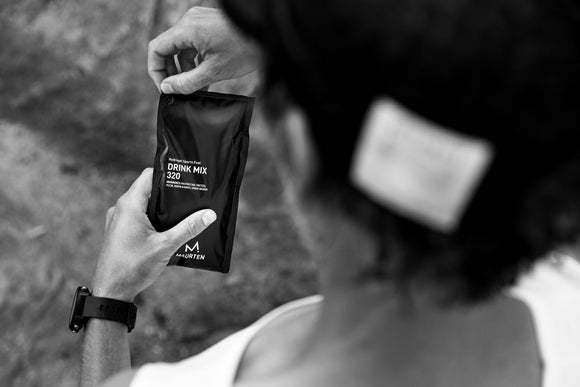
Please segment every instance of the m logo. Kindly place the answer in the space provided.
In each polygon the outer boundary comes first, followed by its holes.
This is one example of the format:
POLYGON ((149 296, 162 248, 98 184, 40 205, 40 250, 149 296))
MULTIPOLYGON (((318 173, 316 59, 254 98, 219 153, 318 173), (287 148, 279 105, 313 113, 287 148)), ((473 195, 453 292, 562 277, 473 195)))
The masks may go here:
POLYGON ((190 248, 189 244, 186 244, 185 246, 185 250, 186 254, 188 252, 197 251, 195 252, 199 253, 199 241, 197 241, 192 248, 191 246, 190 248))

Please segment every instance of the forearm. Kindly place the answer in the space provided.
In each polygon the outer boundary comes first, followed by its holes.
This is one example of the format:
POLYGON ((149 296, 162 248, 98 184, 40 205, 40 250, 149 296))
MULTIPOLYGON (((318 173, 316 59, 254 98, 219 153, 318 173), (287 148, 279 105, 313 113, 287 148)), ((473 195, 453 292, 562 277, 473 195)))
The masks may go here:
POLYGON ((111 376, 131 366, 130 361, 130 355, 127 326, 113 321, 92 318, 87 323, 82 349, 81 382, 81 387, 93 387, 98 386, 111 376))
MULTIPOLYGON (((217 218, 213 210, 201 210, 192 214, 170 229, 161 233, 156 232, 146 214, 147 206, 152 187, 153 171, 150 167, 140 175, 129 189, 107 213, 106 220, 104 241, 92 281, 93 297, 111 299, 107 301, 92 300, 90 316, 110 317, 117 321, 94 318, 89 318, 85 326, 85 335, 82 347, 81 387, 97 387, 112 376, 130 368, 130 355, 128 339, 128 327, 134 325, 136 308, 130 305, 125 315, 123 303, 132 303, 136 296, 155 281, 164 270, 173 252, 190 240, 194 238, 217 218), (105 301, 111 309, 107 310, 105 304, 94 304, 105 301), (108 313, 96 314, 95 308, 108 313), (125 316, 126 323, 119 323, 125 319, 120 314, 125 316)), ((129 371, 116 378, 121 384, 113 382, 109 385, 119 386, 130 380, 131 375, 129 371)))

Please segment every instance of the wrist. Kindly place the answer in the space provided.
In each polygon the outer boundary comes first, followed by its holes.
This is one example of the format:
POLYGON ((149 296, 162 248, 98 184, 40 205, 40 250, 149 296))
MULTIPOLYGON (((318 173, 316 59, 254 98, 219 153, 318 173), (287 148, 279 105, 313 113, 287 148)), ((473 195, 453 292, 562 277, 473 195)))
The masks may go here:
POLYGON ((96 297, 100 297, 113 299, 131 303, 133 302, 136 296, 137 295, 125 288, 124 289, 119 286, 113 286, 109 285, 101 284, 95 281, 92 286, 92 295, 96 297))
MULTIPOLYGON (((77 334, 91 319, 97 319, 108 320, 124 324, 130 333, 134 327, 137 313, 137 306, 133 303, 115 298, 100 296, 92 293, 88 287, 83 286, 79 286, 76 291, 74 296, 69 319, 69 329, 77 334)), ((107 292, 106 295, 114 294, 107 292)), ((118 296, 120 293, 113 293, 118 296)), ((110 323, 105 323, 105 325, 110 325, 110 323)))

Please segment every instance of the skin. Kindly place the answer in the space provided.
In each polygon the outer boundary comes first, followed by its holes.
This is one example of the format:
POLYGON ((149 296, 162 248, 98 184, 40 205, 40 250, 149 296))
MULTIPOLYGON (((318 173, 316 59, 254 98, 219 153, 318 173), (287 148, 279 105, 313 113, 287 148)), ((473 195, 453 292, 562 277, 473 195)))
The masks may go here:
MULTIPOLYGON (((433 285, 418 281, 411 284, 412 296, 401 298, 388 281, 361 280, 361 274, 371 266, 379 244, 369 232, 323 201, 306 194, 308 185, 312 178, 312 166, 317 164, 304 118, 297 109, 285 121, 289 125, 276 132, 281 136, 274 141, 279 145, 285 143, 287 147, 281 169, 286 178, 286 193, 304 240, 317 260, 325 300, 322 304, 303 308, 267 326, 252 340, 243 357, 235 385, 248 387, 312 385, 323 386, 383 386, 388 379, 390 386, 411 386, 415 385, 448 386, 472 385, 472 380, 478 380, 480 386, 539 386, 541 378, 539 358, 532 319, 526 307, 518 301, 502 296, 480 305, 442 308, 435 301, 433 295, 440 291, 433 285)), ((97 339, 89 354, 95 359, 107 353, 127 354, 128 347, 114 334, 127 336, 121 328, 116 334, 103 328, 95 333, 97 339), (108 342, 106 334, 114 336, 108 342)), ((133 376, 133 371, 125 371, 107 382, 106 386, 127 386, 133 376)), ((99 358, 97 364, 116 361, 99 358)))
POLYGON ((532 319, 526 305, 504 295, 479 305, 467 305, 442 308, 434 297, 444 289, 438 285, 418 280, 408 285, 413 294, 402 297, 387 280, 371 280, 363 276, 374 264, 379 244, 369 232, 322 199, 307 194, 307 188, 314 177, 317 163, 306 118, 299 109, 289 109, 277 131, 279 138, 274 142, 285 145, 284 160, 280 163, 286 184, 286 191, 299 230, 318 264, 324 301, 322 305, 303 310, 260 331, 247 348, 236 381, 238 386, 287 386, 306 385, 329 386, 384 386, 387 380, 389 386, 450 386, 473 385, 473 380, 478 380, 480 386, 540 386, 540 362, 532 319))
POLYGON ((215 82, 230 79, 238 78, 257 70, 260 60, 259 50, 251 41, 243 37, 226 18, 221 10, 202 7, 193 7, 187 11, 175 26, 160 35, 150 42, 148 48, 148 73, 160 92, 167 93, 190 94, 215 82), (174 55, 176 55, 182 72, 178 71, 174 61, 174 55))
MULTIPOLYGON (((434 299, 444 285, 416 281, 409 284, 410 294, 400 295, 388 281, 371 280, 361 275, 373 266, 379 243, 368 231, 325 201, 307 194, 317 163, 306 118, 299 109, 288 109, 274 140, 274 148, 284 150, 277 153, 286 185, 286 193, 297 228, 318 263, 322 293, 326 296, 322 304, 303 308, 269 324, 253 338, 244 354, 235 382, 236 386, 295 386, 299 385, 336 386, 454 386, 473 385, 475 379, 479 386, 540 386, 540 362, 532 319, 526 307, 517 300, 501 296, 482 304, 441 308, 434 299)), ((194 214, 187 225, 174 233, 175 239, 155 234, 144 215, 151 179, 146 172, 108 214, 105 242, 93 283, 98 295, 129 300, 153 282, 161 272, 170 253, 202 228, 201 214, 194 214)), ((95 386, 118 371, 125 369, 101 385, 112 387, 128 386, 135 372, 128 369, 130 363, 126 329, 119 323, 95 320, 88 323, 83 350, 82 386, 95 386)), ((173 72, 171 62, 166 59, 178 51, 194 47, 209 60, 211 52, 227 62, 213 62, 211 73, 219 78, 231 75, 224 52, 203 49, 203 38, 187 31, 208 16, 195 10, 181 20, 184 25, 150 44, 149 61, 150 74, 158 88, 169 81, 173 72), (216 70, 217 63, 225 69, 216 70)), ((214 78, 206 75, 202 82, 182 79, 172 91, 188 93, 214 78)), ((198 79, 190 73, 187 79, 198 79)), ((233 62, 243 60, 239 55, 233 62)))
MULTIPOLYGON (((162 233, 156 233, 145 214, 147 203, 151 190, 152 170, 147 168, 132 186, 107 213, 105 239, 92 284, 93 294, 97 296, 132 301, 138 293, 153 283, 163 270, 172 253, 214 221, 216 214, 212 211, 200 211, 193 214, 172 229, 162 233)), ((258 69, 259 51, 251 42, 238 33, 226 18, 221 10, 201 7, 192 7, 176 25, 150 42, 148 48, 148 73, 160 92, 169 93, 189 94, 214 82, 241 77, 258 69)), ((126 327, 116 322, 93 319, 87 323, 82 351, 81 387, 97 386, 112 375, 125 371, 104 385, 127 385, 134 372, 130 370, 130 358, 126 327)))
MULTIPOLYGON (((161 233, 155 231, 146 215, 147 206, 152 186, 152 168, 146 168, 129 189, 107 213, 104 241, 91 286, 94 296, 110 298, 131 302, 140 292, 153 283, 165 268, 173 252, 186 242, 200 233, 217 218, 213 210, 201 210, 189 216, 173 228, 161 233)), ((87 324, 82 349, 81 387, 96 386, 108 377, 122 370, 130 367, 130 360, 127 327, 117 322, 92 318, 87 324)))

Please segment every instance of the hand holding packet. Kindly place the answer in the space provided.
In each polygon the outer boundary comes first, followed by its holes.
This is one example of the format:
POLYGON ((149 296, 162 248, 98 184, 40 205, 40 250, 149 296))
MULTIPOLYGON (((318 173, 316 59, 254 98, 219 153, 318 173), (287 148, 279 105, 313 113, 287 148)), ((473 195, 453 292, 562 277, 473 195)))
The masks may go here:
POLYGON ((168 264, 228 273, 229 269, 236 223, 239 192, 248 151, 249 137, 249 128, 254 102, 254 98, 235 95, 199 91, 190 95, 160 95, 157 124, 157 150, 154 162, 153 187, 148 209, 148 217, 157 231, 164 231, 174 226, 193 212, 208 208, 217 213, 217 220, 195 238, 188 242, 172 255, 168 264))

